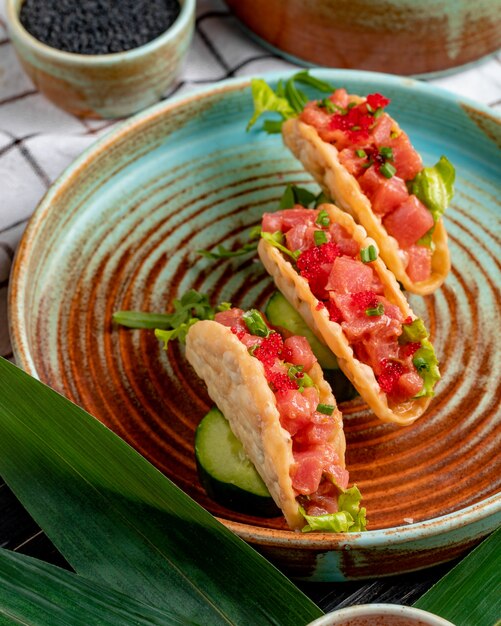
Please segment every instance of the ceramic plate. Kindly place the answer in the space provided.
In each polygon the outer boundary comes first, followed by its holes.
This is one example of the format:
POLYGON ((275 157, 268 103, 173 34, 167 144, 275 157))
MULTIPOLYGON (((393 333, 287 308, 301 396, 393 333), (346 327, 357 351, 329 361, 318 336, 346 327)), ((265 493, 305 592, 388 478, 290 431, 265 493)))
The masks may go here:
POLYGON ((359 399, 342 404, 348 447, 347 462, 351 478, 361 489, 370 522, 369 531, 360 535, 305 535, 288 532, 281 518, 265 519, 233 513, 209 500, 198 483, 193 452, 194 428, 211 405, 204 386, 187 364, 181 347, 173 342, 165 353, 151 332, 117 329, 110 320, 114 310, 165 311, 173 299, 191 287, 210 294, 213 301, 230 300, 238 307, 263 306, 274 288, 255 256, 215 262, 198 256, 196 250, 246 240, 246 234, 265 211, 274 211, 287 183, 312 185, 309 177, 283 146, 280 137, 244 129, 252 109, 248 80, 234 81, 165 103, 130 119, 81 156, 54 184, 34 214, 20 246, 11 283, 10 322, 16 358, 25 369, 88 410, 138 450, 184 490, 293 576, 323 580, 378 576, 420 568, 458 556, 496 526, 501 516, 500 482, 499 301, 499 175, 501 124, 489 111, 418 82, 379 74, 326 70, 317 75, 358 94, 378 91, 392 98, 391 111, 430 166, 444 153, 457 167, 456 196, 445 217, 454 266, 444 286, 431 297, 409 297, 414 311, 427 320, 441 364, 443 378, 428 412, 409 428, 380 423, 359 399))

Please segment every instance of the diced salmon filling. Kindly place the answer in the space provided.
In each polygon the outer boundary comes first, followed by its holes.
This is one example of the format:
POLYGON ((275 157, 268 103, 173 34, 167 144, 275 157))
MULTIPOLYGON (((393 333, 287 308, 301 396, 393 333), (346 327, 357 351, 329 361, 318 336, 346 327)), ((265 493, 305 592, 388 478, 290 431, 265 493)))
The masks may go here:
MULTIPOLYGON (((340 324, 357 358, 372 368, 382 390, 395 404, 412 398, 422 390, 423 382, 412 361, 412 352, 407 344, 399 344, 403 324, 413 322, 404 318, 400 309, 385 297, 384 288, 372 265, 361 261, 359 246, 339 224, 322 226, 316 223, 320 210, 308 209, 309 213, 305 214, 305 208, 280 211, 282 222, 294 223, 293 229, 299 234, 300 223, 294 218, 304 216, 310 229, 331 235, 328 242, 316 246, 313 234, 305 231, 303 240, 298 235, 294 240, 294 246, 290 248, 287 230, 283 231, 288 248, 292 251, 302 250, 296 261, 298 273, 307 280, 314 295, 319 301, 318 308, 326 308, 331 320, 340 324)), ((419 277, 425 273, 419 268, 428 262, 430 258, 421 259, 422 252, 429 249, 414 245, 410 247, 412 270, 419 277)), ((262 222, 269 219, 266 213, 262 222)))
MULTIPOLYGON (((299 335, 285 338, 272 329, 268 337, 260 337, 250 333, 243 318, 244 311, 234 308, 216 314, 215 321, 227 326, 263 365, 267 382, 274 393, 281 425, 291 436, 295 463, 291 469, 292 484, 299 500, 308 515, 318 515, 336 512, 339 488, 344 489, 348 486, 348 473, 342 466, 332 443, 337 427, 332 417, 319 411, 319 392, 315 386, 306 386, 301 383, 317 360, 307 340, 299 335)), ((283 223, 283 217, 289 229, 293 229, 300 214, 304 220, 312 216, 310 210, 307 216, 302 208, 303 213, 277 212, 282 215, 273 214, 283 223)), ((264 219, 273 224, 269 213, 264 219)))
POLYGON ((414 195, 410 195, 406 183, 414 178, 423 168, 421 157, 413 147, 406 133, 400 130, 383 108, 391 101, 378 94, 371 94, 364 99, 349 94, 343 89, 338 89, 326 100, 309 102, 300 115, 300 120, 316 128, 322 140, 334 145, 339 150, 339 161, 358 181, 362 191, 371 201, 372 209, 382 220, 385 228, 397 241, 404 253, 403 258, 409 260, 405 270, 413 282, 425 281, 431 274, 431 250, 417 241, 435 225, 430 212, 414 195), (416 251, 416 247, 427 251, 416 251))

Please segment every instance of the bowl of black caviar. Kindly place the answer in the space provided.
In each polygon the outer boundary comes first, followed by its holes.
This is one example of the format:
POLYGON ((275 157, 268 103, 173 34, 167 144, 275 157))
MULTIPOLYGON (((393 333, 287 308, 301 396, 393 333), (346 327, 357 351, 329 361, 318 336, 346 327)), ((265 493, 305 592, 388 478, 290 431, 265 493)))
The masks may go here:
POLYGON ((39 90, 56 105, 80 117, 113 118, 128 116, 158 101, 174 81, 180 65, 188 49, 193 32, 195 0, 75 0, 7 0, 7 25, 15 49, 25 70, 39 90))

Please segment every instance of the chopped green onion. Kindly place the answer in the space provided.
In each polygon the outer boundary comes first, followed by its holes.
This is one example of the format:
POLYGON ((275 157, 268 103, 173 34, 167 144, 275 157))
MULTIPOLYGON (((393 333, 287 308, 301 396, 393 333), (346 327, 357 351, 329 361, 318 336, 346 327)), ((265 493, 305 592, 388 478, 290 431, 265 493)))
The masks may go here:
POLYGON ((378 255, 377 248, 373 245, 371 245, 366 248, 362 248, 360 251, 360 257, 362 262, 365 263, 371 262, 376 260, 378 255))
POLYGON ((311 377, 307 374, 303 372, 304 366, 300 365, 290 365, 287 373, 289 378, 294 381, 298 383, 299 389, 301 391, 306 387, 311 387, 315 385, 311 377))
POLYGON ((317 246, 327 243, 327 236, 325 232, 326 231, 319 230, 321 231, 315 231, 313 235, 314 237, 314 241, 317 246))
POLYGON ((393 139, 397 138, 400 134, 400 132, 398 131, 392 131, 390 134, 390 138, 393 139))
POLYGON ((396 168, 391 164, 387 162, 386 162, 382 165, 381 165, 379 169, 380 173, 388 179, 392 178, 393 176, 396 172, 396 168))
POLYGON ((357 131, 361 130, 361 126, 359 125, 356 125, 352 126, 351 130, 353 131, 357 131))
POLYGON ((215 250, 197 250, 196 252, 201 255, 207 258, 214 259, 219 259, 235 257, 244 255, 257 250, 257 243, 255 242, 245 244, 236 250, 232 250, 221 245, 217 246, 215 250))
POLYGON ((379 107, 374 113, 374 118, 376 119, 380 117, 383 113, 384 112, 384 108, 383 107, 379 107))
POLYGON ((248 329, 250 333, 256 336, 263 337, 268 337, 271 331, 266 324, 260 312, 256 309, 251 309, 242 315, 242 318, 248 329))
POLYGON ((326 210, 321 210, 318 215, 315 223, 323 227, 328 227, 330 224, 330 218, 326 210))
POLYGON ((358 157, 361 158, 366 158, 367 156, 367 152, 366 154, 365 150, 359 149, 358 148, 355 152, 358 157))
POLYGON ((369 168, 374 162, 372 158, 372 156, 367 163, 362 164, 362 168, 365 169, 369 168))
POLYGON ((292 257, 296 260, 298 259, 302 252, 301 250, 294 250, 296 251, 292 252, 292 257))
POLYGON ((384 158, 388 160, 392 160, 394 159, 393 150, 391 147, 380 147, 379 152, 384 158))
POLYGON ((428 371, 430 370, 430 366, 426 359, 421 357, 417 357, 413 359, 413 363, 417 370, 419 371, 426 370, 424 371, 428 371))
POLYGON ((382 303, 378 303, 377 307, 371 308, 367 308, 365 312, 367 316, 379 316, 383 315, 384 311, 384 307, 382 303))
POLYGON ((322 404, 321 403, 317 405, 316 411, 318 412, 329 416, 333 414, 335 408, 336 407, 332 405, 322 404))
POLYGON ((337 109, 336 105, 328 98, 325 98, 319 101, 318 102, 318 106, 322 108, 325 108, 328 113, 331 114, 335 113, 337 109))

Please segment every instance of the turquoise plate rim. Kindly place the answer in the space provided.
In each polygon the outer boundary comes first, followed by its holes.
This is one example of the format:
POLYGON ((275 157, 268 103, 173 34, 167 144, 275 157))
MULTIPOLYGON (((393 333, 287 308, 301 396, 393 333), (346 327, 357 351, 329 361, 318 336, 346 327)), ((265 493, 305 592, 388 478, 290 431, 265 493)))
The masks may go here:
MULTIPOLYGON (((312 548, 335 549, 341 545, 356 548, 374 548, 403 544, 413 541, 420 541, 459 530, 491 518, 490 523, 475 534, 482 537, 496 527, 495 520, 501 521, 501 492, 477 503, 448 514, 408 525, 376 530, 369 530, 362 533, 309 533, 305 535, 286 530, 277 530, 224 520, 224 524, 245 539, 259 539, 260 545, 283 544, 312 548)), ((51 200, 61 187, 68 184, 84 164, 120 137, 126 135, 146 121, 167 113, 185 103, 202 98, 210 94, 247 88, 253 76, 228 79, 181 94, 152 106, 119 123, 90 146, 66 168, 53 183, 36 208, 28 223, 17 250, 12 268, 10 284, 16 283, 16 293, 22 292, 26 277, 20 264, 20 260, 35 236, 37 227, 50 208, 51 200)), ((464 105, 486 115, 501 126, 501 113, 471 99, 459 96, 442 88, 413 78, 376 72, 322 68, 311 68, 315 75, 330 80, 368 81, 380 83, 383 91, 385 85, 406 90, 411 89, 433 98, 448 102, 456 106, 464 105)), ((26 346, 21 301, 12 295, 13 290, 9 287, 9 321, 13 351, 17 362, 30 374, 36 377, 36 371, 26 346)), ((288 78, 299 70, 265 72, 254 77, 271 81, 288 78)))

